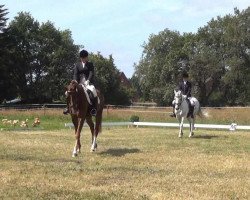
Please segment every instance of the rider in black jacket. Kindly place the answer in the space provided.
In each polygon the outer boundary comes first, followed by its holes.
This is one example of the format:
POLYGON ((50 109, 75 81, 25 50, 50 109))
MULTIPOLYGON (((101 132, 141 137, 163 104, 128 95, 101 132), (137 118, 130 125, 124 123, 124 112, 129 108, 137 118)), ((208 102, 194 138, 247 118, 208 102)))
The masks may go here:
MULTIPOLYGON (((80 53, 80 62, 77 63, 74 68, 73 76, 73 80, 75 80, 80 84, 81 84, 85 85, 87 89, 92 90, 89 93, 90 98, 92 102, 91 112, 90 110, 91 115, 95 116, 97 111, 97 102, 98 100, 96 90, 94 86, 94 67, 93 63, 88 61, 88 53, 86 50, 82 50, 80 53)), ((67 109, 62 113, 67 114, 68 114, 69 110, 67 109)))
MULTIPOLYGON (((192 85, 190 81, 188 80, 189 76, 187 72, 183 72, 182 76, 182 80, 179 84, 178 90, 179 89, 181 91, 183 95, 185 95, 187 99, 190 97, 191 97, 191 93, 192 85)), ((194 106, 192 105, 191 104, 189 100, 187 101, 189 105, 189 111, 188 116, 190 115, 193 119, 193 116, 194 106)), ((169 116, 173 117, 177 117, 176 116, 174 112, 174 103, 173 105, 173 113, 169 116)))

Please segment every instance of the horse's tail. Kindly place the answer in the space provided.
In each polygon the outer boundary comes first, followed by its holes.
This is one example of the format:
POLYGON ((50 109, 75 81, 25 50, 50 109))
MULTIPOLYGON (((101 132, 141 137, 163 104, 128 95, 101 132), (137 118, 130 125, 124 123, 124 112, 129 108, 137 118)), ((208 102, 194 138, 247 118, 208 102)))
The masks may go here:
POLYGON ((96 123, 95 128, 97 133, 101 133, 102 131, 102 114, 103 110, 101 109, 97 111, 96 118, 96 123))
POLYGON ((209 115, 207 111, 202 111, 200 104, 198 110, 197 115, 202 118, 206 118, 210 116, 209 115))
POLYGON ((97 133, 101 133, 102 131, 102 118, 104 103, 103 104, 104 100, 104 98, 101 94, 99 97, 100 101, 100 105, 99 109, 97 109, 96 121, 96 125, 97 133))
POLYGON ((102 131, 102 118, 103 108, 100 113, 100 117, 99 130, 100 134, 102 131))

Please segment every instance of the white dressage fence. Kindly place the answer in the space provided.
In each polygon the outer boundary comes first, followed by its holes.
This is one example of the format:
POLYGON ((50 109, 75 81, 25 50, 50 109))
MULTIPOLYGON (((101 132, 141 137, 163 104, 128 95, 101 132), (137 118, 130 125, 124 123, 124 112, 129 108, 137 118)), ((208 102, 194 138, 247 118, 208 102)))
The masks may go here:
MULTIPOLYGON (((209 124, 195 124, 195 128, 210 129, 225 129, 233 131, 236 130, 250 130, 250 126, 242 126, 235 124, 237 123, 233 123, 229 125, 225 125, 209 124)), ((179 127, 179 123, 163 123, 145 122, 134 122, 133 124, 138 127, 139 126, 146 126, 163 127, 179 127)), ((182 125, 185 127, 189 127, 189 124, 184 123, 186 124, 182 125)))
MULTIPOLYGON (((103 121, 102 126, 134 126, 138 127, 140 126, 159 127, 179 127, 179 124, 177 123, 165 123, 147 122, 104 122, 103 121)), ((195 124, 195 128, 198 129, 198 128, 205 129, 224 129, 232 131, 239 130, 250 130, 250 126, 237 125, 236 123, 233 123, 229 125, 205 124, 195 124)), ((73 128, 73 124, 71 123, 65 123, 65 127, 73 128)), ((184 124, 184 127, 189 127, 189 124, 184 124)), ((86 122, 83 126, 87 126, 86 122)))

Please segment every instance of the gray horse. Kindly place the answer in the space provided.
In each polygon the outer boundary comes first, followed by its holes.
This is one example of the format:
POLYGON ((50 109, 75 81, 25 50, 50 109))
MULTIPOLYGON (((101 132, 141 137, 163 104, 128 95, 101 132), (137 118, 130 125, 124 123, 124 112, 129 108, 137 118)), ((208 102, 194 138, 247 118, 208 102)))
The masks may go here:
POLYGON ((191 137, 195 134, 193 133, 195 120, 196 115, 202 116, 204 114, 202 114, 199 101, 194 97, 190 97, 189 100, 192 101, 193 106, 194 104, 193 118, 190 117, 192 116, 187 116, 189 112, 189 107, 188 100, 185 95, 183 95, 181 91, 174 91, 175 97, 174 95, 174 100, 173 102, 175 106, 175 115, 179 122, 179 137, 180 139, 183 135, 183 127, 184 119, 187 118, 189 122, 190 128, 189 138, 190 137, 191 137))

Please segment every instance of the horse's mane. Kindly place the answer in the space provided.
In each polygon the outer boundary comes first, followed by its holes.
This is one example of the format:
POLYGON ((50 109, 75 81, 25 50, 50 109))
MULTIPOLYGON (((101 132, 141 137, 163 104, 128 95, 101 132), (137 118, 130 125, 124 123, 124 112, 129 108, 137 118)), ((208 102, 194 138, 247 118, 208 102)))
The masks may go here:
POLYGON ((176 92, 175 90, 175 97, 180 97, 182 95, 182 91, 181 90, 177 90, 176 92))

